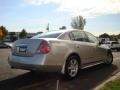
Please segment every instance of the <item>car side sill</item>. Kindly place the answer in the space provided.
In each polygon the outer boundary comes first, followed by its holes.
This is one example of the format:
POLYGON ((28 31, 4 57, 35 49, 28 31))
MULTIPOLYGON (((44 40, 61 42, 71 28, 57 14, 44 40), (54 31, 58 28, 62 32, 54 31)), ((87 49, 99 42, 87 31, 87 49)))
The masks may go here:
POLYGON ((99 61, 90 63, 84 64, 81 69, 89 68, 90 67, 98 65, 104 63, 103 60, 99 61))

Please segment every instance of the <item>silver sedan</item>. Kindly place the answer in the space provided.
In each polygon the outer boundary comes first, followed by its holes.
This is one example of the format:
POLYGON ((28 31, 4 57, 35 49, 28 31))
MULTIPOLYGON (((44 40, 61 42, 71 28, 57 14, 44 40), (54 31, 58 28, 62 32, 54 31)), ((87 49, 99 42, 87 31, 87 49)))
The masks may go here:
POLYGON ((29 70, 34 71, 41 71, 50 72, 48 71, 60 72, 69 78, 73 78, 77 76, 80 68, 81 69, 87 68, 89 67, 103 63, 105 63, 105 65, 111 65, 113 60, 113 56, 109 47, 105 45, 102 45, 96 37, 90 33, 85 31, 79 30, 58 30, 60 31, 55 31, 43 33, 35 36, 29 39, 20 39, 15 42, 13 46, 10 54, 8 58, 9 64, 10 64, 12 68, 29 70))

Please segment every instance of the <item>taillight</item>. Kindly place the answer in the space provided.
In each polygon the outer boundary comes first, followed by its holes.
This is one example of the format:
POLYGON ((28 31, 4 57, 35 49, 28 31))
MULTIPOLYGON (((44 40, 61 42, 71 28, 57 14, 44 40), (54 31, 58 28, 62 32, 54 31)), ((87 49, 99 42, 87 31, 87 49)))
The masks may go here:
POLYGON ((42 40, 38 49, 38 52, 41 53, 46 53, 50 52, 51 49, 49 43, 47 41, 43 40, 42 40))

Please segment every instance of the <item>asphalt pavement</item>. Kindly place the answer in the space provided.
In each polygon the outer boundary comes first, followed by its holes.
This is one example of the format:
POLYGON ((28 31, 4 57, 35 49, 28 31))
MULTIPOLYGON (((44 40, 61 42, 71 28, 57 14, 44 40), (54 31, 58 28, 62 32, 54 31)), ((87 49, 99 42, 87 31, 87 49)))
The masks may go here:
POLYGON ((104 81, 106 80, 117 73, 120 72, 120 52, 113 52, 114 58, 113 65, 112 65, 108 67, 102 64, 97 66, 92 67, 87 69, 81 70, 77 78, 73 79, 74 80, 69 80, 64 77, 59 73, 51 72, 38 72, 40 73, 30 72, 26 70, 12 69, 11 69, 9 65, 7 60, 10 50, 11 49, 0 49, 0 90, 75 90, 93 90, 93 89, 104 81))

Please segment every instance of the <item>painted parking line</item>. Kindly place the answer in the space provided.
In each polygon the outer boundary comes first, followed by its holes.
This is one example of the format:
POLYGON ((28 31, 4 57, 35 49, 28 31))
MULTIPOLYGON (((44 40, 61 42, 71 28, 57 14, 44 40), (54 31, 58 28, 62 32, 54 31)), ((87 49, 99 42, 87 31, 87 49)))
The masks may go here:
POLYGON ((57 80, 56 86, 56 90, 59 90, 59 80, 57 80))

